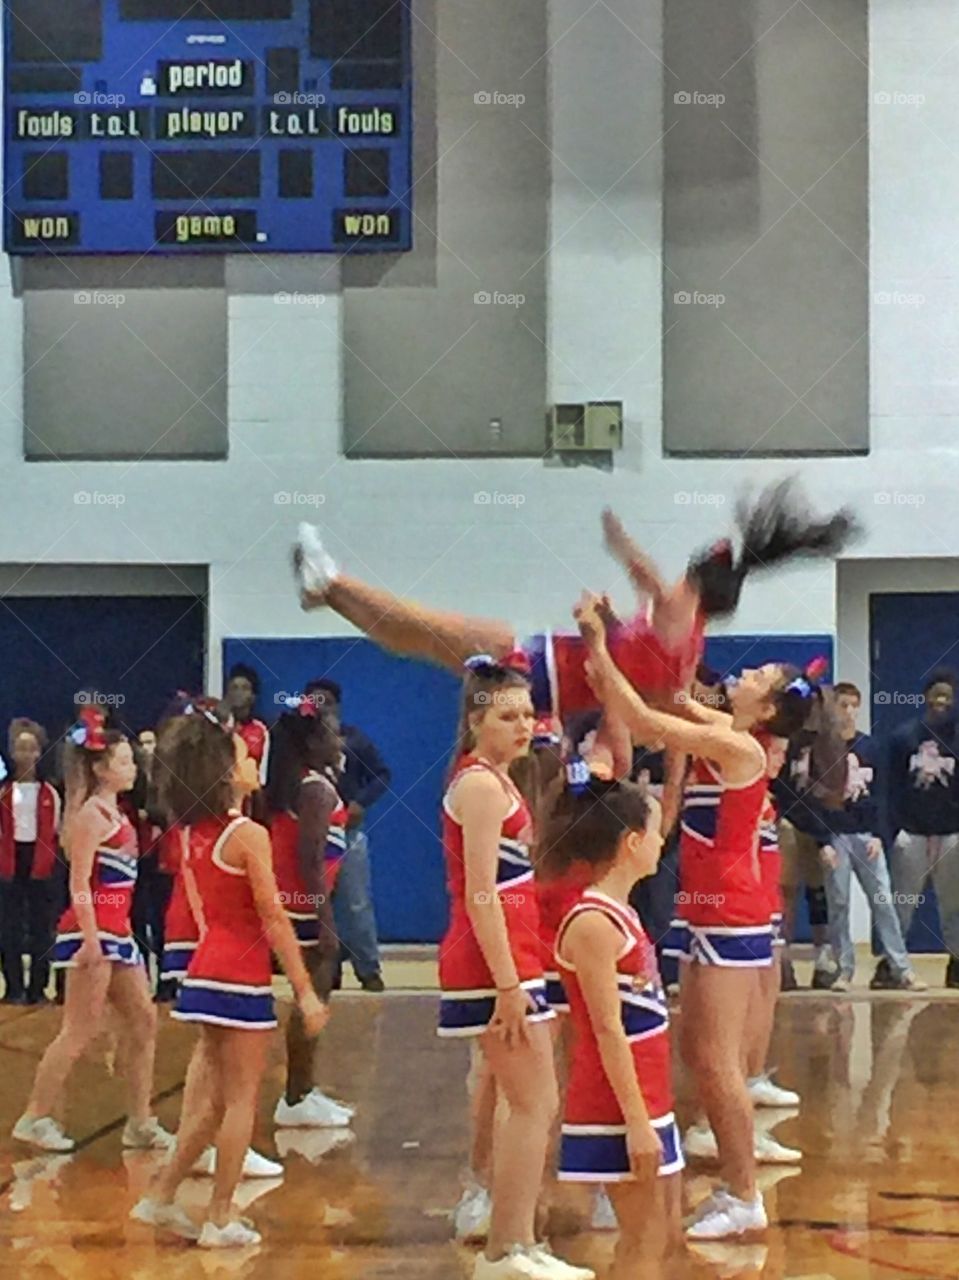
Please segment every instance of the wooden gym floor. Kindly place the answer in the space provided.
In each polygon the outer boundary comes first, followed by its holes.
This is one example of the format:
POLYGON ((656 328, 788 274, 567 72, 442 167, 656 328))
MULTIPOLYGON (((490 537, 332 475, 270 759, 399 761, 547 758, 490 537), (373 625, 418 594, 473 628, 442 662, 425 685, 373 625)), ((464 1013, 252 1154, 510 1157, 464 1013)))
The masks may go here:
MULTIPOLYGON (((347 1144, 330 1150, 330 1134, 273 1130, 271 1116, 282 1078, 282 1044, 277 1040, 255 1135, 257 1148, 286 1162, 283 1180, 242 1184, 243 1202, 265 1237, 259 1250, 209 1254, 129 1222, 125 1215, 150 1176, 155 1156, 122 1153, 123 1092, 99 1053, 80 1066, 69 1093, 68 1128, 81 1142, 74 1157, 33 1156, 7 1137, 29 1088, 36 1061, 57 1026, 58 1010, 0 1007, 0 1280, 192 1280, 208 1276, 262 1280, 450 1280, 469 1275, 472 1254, 451 1244, 448 1212, 458 1198, 466 1140, 465 1045, 439 1042, 434 1034, 435 995, 425 990, 391 991, 384 997, 347 993, 340 997, 321 1052, 322 1085, 358 1106, 355 1135, 347 1144)), ((766 1170, 763 1184, 772 1226, 763 1245, 720 1245, 687 1257, 674 1275, 700 1280, 736 1277, 790 1280, 891 1280, 895 1277, 952 1280, 959 1274, 959 1161, 956 1154, 956 1115, 959 1108, 959 1012, 955 995, 933 990, 927 998, 857 992, 844 997, 800 991, 780 1003, 774 1054, 780 1080, 803 1094, 802 1108, 775 1128, 777 1138, 806 1152, 801 1171, 766 1170)), ((155 1109, 166 1126, 175 1128, 192 1031, 170 1021, 161 1013, 155 1109)), ((583 1232, 553 1241, 563 1255, 605 1271, 612 1246, 611 1237, 583 1232)), ((687 1194, 695 1202, 712 1187, 716 1170, 696 1165, 686 1175, 687 1194)), ((421 961, 388 970, 388 982, 428 983, 421 961)), ((209 1180, 195 1179, 183 1199, 198 1210, 209 1193, 209 1180)), ((941 982, 941 960, 923 963, 924 976, 941 982)))

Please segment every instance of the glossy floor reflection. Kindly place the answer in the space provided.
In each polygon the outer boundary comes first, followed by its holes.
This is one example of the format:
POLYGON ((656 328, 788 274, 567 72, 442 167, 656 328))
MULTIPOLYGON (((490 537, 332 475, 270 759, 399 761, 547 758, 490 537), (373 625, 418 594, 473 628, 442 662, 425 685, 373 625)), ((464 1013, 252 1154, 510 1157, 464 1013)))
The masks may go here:
MULTIPOLYGON (((265 1236, 263 1245, 253 1253, 213 1254, 162 1239, 125 1217, 151 1172, 154 1157, 122 1152, 123 1087, 107 1073, 102 1053, 81 1066, 71 1091, 67 1128, 82 1144, 76 1156, 32 1157, 6 1137, 28 1089, 37 1058, 56 1026, 58 1011, 0 1008, 0 1279, 188 1280, 202 1276, 326 1280, 450 1280, 469 1275, 471 1255, 449 1243, 448 1211, 457 1199, 465 1136, 465 1047, 438 1042, 433 1034, 435 999, 427 995, 343 998, 324 1041, 322 1085, 359 1106, 354 1134, 341 1141, 326 1133, 273 1130, 269 1121, 283 1071, 278 1041, 257 1131, 258 1149, 285 1160, 284 1179, 243 1184, 244 1204, 265 1236)), ((781 1081, 803 1093, 803 1107, 774 1130, 779 1139, 806 1152, 801 1172, 770 1170, 763 1175, 772 1226, 763 1245, 700 1247, 667 1272, 671 1280, 735 1277, 775 1280, 881 1280, 896 1276, 951 1280, 959 1274, 959 1167, 955 1153, 955 1118, 959 1109, 959 1007, 949 998, 842 998, 806 995, 780 1003, 775 1051, 781 1081)), ((156 1111, 167 1126, 175 1126, 192 1034, 162 1015, 156 1111)), ((562 1239, 559 1251, 604 1273, 612 1239, 582 1232, 562 1239)), ((694 1202, 710 1190, 716 1173, 707 1166, 692 1167, 686 1189, 694 1202)), ((209 1193, 209 1183, 199 1178, 185 1190, 184 1201, 198 1207, 209 1193)))

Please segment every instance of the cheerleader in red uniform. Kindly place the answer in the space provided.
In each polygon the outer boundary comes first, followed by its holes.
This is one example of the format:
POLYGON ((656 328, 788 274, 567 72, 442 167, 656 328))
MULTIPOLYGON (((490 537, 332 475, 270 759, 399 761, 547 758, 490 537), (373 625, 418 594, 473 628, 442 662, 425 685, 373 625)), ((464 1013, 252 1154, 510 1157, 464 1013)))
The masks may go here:
POLYGON ((743 673, 727 695, 731 715, 691 702, 684 705, 687 720, 653 710, 636 694, 610 657, 597 600, 587 598, 578 611, 581 629, 590 650, 590 675, 601 701, 626 722, 636 740, 686 752, 694 758, 685 794, 680 859, 680 911, 689 937, 689 959, 683 981, 683 1051, 717 1140, 727 1185, 705 1201, 688 1233, 692 1239, 717 1239, 764 1230, 768 1219, 756 1188, 752 1106, 744 1071, 748 1008, 758 986, 758 970, 771 964, 772 938, 767 900, 760 882, 758 860, 759 827, 768 792, 767 756, 758 736, 786 738, 803 727, 814 696, 813 684, 794 669, 777 663, 743 673))
MULTIPOLYGON (((347 809, 334 786, 342 761, 342 741, 312 699, 305 698, 294 711, 283 715, 273 731, 273 749, 267 793, 276 877, 282 903, 295 932, 316 993, 325 1005, 329 1003, 338 957, 338 942, 333 918, 332 903, 338 872, 345 854, 347 809)), ((348 1128, 354 1114, 353 1109, 334 1101, 314 1084, 315 1039, 305 1036, 302 1019, 295 1010, 287 1026, 287 1082, 284 1096, 279 1099, 273 1120, 281 1127, 348 1128)))
MULTIPOLYGON (((781 950, 784 945, 781 876, 782 857, 779 849, 777 812, 773 797, 769 795, 762 815, 759 836, 759 858, 760 880, 766 899, 772 933, 773 963, 759 973, 759 992, 749 1015, 750 1036, 746 1063, 748 1088, 755 1107, 796 1108, 800 1101, 799 1095, 776 1084, 767 1070, 767 1059, 772 1036, 776 1006, 781 986, 781 950)), ((768 1134, 757 1132, 757 1160, 781 1163, 796 1163, 802 1153, 785 1147, 771 1139, 768 1134)), ((778 776, 785 759, 785 750, 781 739, 772 739, 767 742, 767 774, 770 780, 778 776)))
POLYGON ((561 877, 579 866, 591 881, 559 926, 555 959, 563 974, 573 1032, 572 1056, 564 1109, 559 1166, 559 1180, 608 1186, 621 1229, 612 1276, 625 1279, 656 1260, 669 1238, 676 1240, 679 1223, 679 1172, 684 1165, 673 1109, 668 1009, 653 948, 627 898, 637 880, 655 873, 662 845, 659 805, 634 784, 598 776, 583 760, 574 758, 568 766, 568 781, 547 827, 544 860, 561 877))
POLYGON ((440 1036, 477 1038, 504 1108, 493 1137, 491 1215, 487 1247, 474 1264, 476 1280, 550 1280, 554 1277, 592 1277, 592 1271, 567 1267, 535 1242, 534 1221, 552 1120, 558 1103, 548 1022, 554 1015, 546 1002, 530 847, 532 836, 531 810, 510 777, 510 767, 529 752, 534 721, 528 682, 522 672, 495 663, 489 658, 474 658, 467 665, 459 743, 443 805, 443 834, 450 899, 450 923, 440 947, 440 1036))
POLYGON ((317 1034, 329 1016, 312 989, 293 931, 279 901, 268 833, 233 809, 238 758, 232 735, 224 731, 215 712, 201 702, 189 714, 173 718, 163 729, 157 751, 161 805, 173 820, 187 828, 181 871, 199 935, 172 1017, 200 1025, 200 1037, 190 1065, 181 1124, 173 1157, 151 1190, 132 1210, 132 1218, 195 1239, 205 1248, 238 1247, 259 1243, 260 1236, 247 1221, 233 1217, 232 1200, 249 1146, 271 1030, 276 1026, 272 992, 271 947, 279 956, 299 1002, 308 1033, 317 1034), (177 1188, 209 1143, 215 1139, 216 1151, 215 1189, 202 1231, 174 1201, 177 1188))
MULTIPOLYGON (((738 559, 728 538, 692 558, 683 577, 672 587, 662 579, 652 562, 634 545, 611 512, 605 516, 607 546, 627 570, 646 603, 637 615, 627 622, 619 622, 607 600, 602 610, 613 660, 642 695, 663 703, 687 687, 702 656, 704 630, 710 619, 730 616, 736 609, 747 575, 801 556, 835 556, 857 531, 850 513, 841 511, 826 520, 812 518, 801 502, 791 480, 767 488, 752 507, 741 504, 736 518, 743 544, 738 559)), ((388 650, 405 655, 423 657, 458 671, 469 654, 486 651, 501 661, 516 651, 520 641, 509 624, 424 608, 340 573, 313 526, 303 524, 293 554, 303 608, 330 607, 388 650)), ((586 651, 578 634, 543 633, 521 644, 530 667, 533 702, 538 714, 554 714, 562 718, 597 705, 585 673, 586 651)))
POLYGON ((130 743, 120 732, 105 730, 102 713, 88 706, 70 734, 68 772, 75 789, 63 843, 70 861, 70 903, 59 922, 52 965, 67 969, 63 1026, 40 1062, 27 1108, 13 1129, 14 1138, 49 1151, 70 1151, 75 1145, 54 1118, 70 1071, 100 1033, 109 1008, 127 1041, 123 1058, 129 1096, 129 1116, 122 1139, 127 1148, 166 1148, 173 1141, 150 1113, 157 1014, 151 999, 146 971, 131 930, 130 915, 137 870, 137 832, 118 806, 118 797, 133 786, 137 768, 130 743))

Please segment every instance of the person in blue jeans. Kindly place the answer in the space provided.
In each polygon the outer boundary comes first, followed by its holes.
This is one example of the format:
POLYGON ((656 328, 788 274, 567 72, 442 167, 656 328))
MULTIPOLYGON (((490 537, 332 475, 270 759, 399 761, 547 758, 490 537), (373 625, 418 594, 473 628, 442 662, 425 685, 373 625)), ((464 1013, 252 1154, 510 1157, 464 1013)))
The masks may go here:
POLYGON ((336 681, 325 677, 310 681, 304 691, 307 697, 317 701, 339 721, 344 753, 344 768, 339 783, 339 791, 348 808, 346 853, 340 868, 334 904, 336 926, 345 954, 350 960, 357 978, 365 991, 384 992, 371 881, 368 838, 364 826, 366 812, 389 789, 391 773, 372 741, 358 728, 341 722, 342 689, 336 681))
POLYGON ((854 873, 868 899, 872 922, 891 979, 882 985, 897 989, 919 991, 927 988, 914 974, 903 938, 882 842, 879 836, 880 820, 876 788, 876 748, 870 736, 858 731, 856 722, 862 694, 853 683, 837 683, 833 691, 840 720, 842 737, 847 741, 842 808, 821 807, 820 813, 830 835, 821 852, 826 871, 826 890, 831 941, 839 973, 831 988, 836 993, 850 990, 856 957, 849 924, 850 890, 854 873))

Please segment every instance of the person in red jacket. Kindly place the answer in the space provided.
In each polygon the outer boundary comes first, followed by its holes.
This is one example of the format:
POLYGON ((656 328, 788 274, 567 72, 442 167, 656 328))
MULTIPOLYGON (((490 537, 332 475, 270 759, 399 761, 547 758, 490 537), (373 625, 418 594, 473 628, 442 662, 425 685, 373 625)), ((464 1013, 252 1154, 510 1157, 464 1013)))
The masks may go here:
POLYGON ((16 718, 10 724, 8 738, 13 774, 0 785, 0 958, 5 984, 4 1003, 41 1004, 49 976, 49 958, 54 939, 52 878, 57 864, 60 799, 52 785, 41 778, 38 768, 48 738, 42 726, 27 718, 16 718), (29 978, 25 981, 23 962, 24 940, 30 956, 29 978))
MULTIPOLYGON (((260 690, 259 674, 251 667, 242 663, 236 663, 230 669, 225 690, 224 700, 234 719, 234 733, 244 741, 249 757, 257 767, 261 789, 267 782, 270 744, 270 731, 265 723, 254 716, 254 709, 260 690)), ((266 799, 259 790, 248 795, 244 803, 244 813, 258 821, 266 822, 266 799)))

